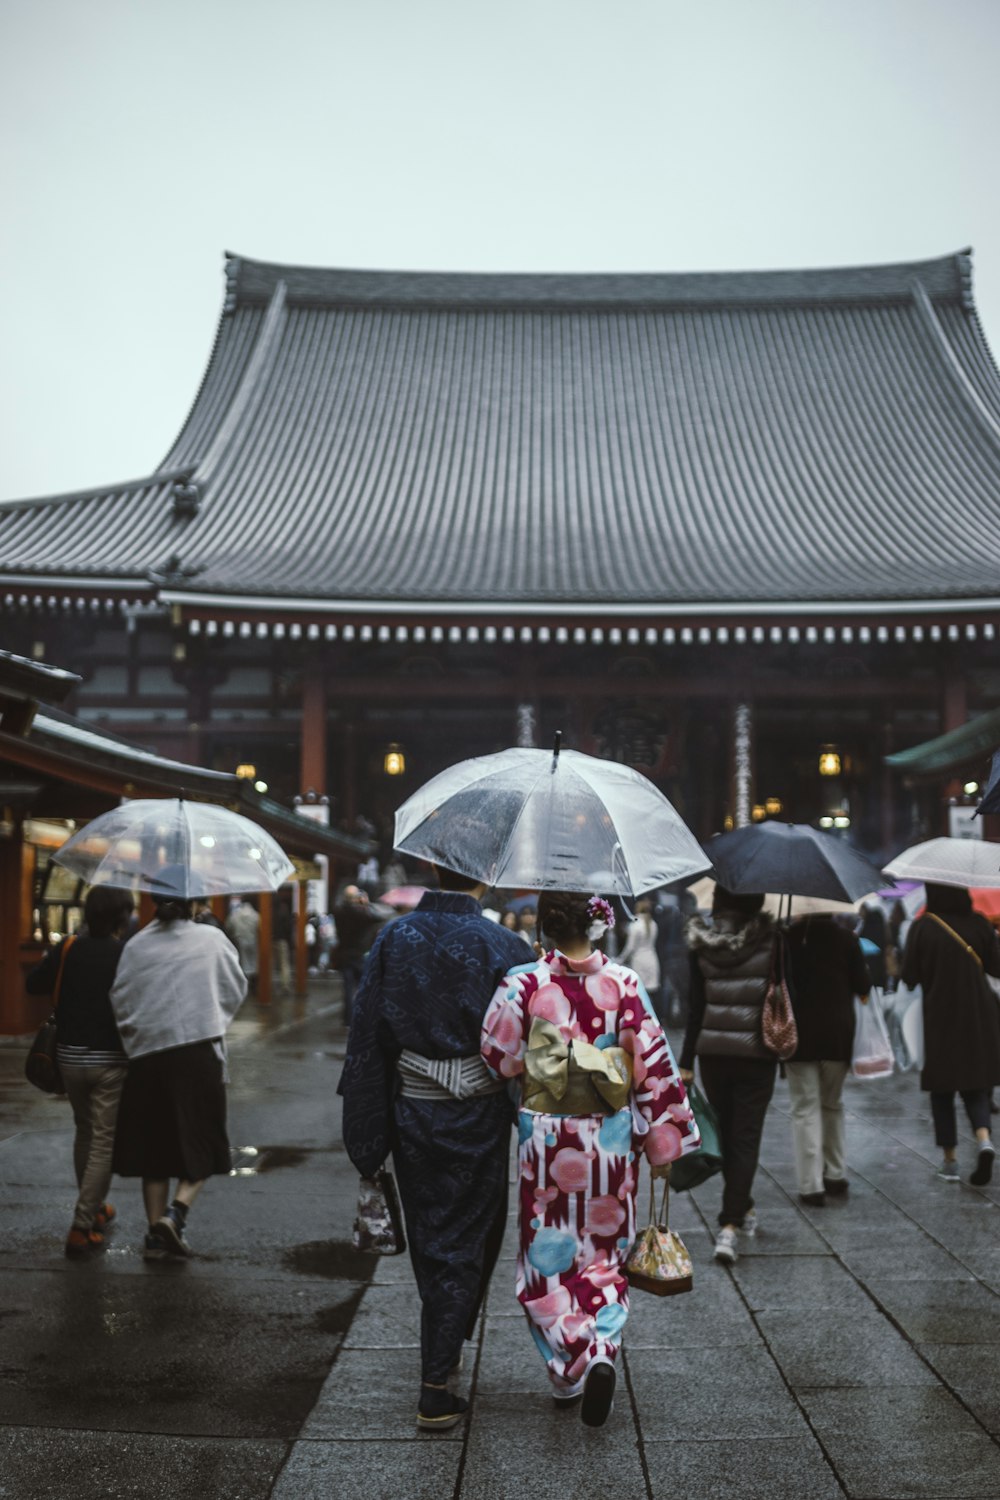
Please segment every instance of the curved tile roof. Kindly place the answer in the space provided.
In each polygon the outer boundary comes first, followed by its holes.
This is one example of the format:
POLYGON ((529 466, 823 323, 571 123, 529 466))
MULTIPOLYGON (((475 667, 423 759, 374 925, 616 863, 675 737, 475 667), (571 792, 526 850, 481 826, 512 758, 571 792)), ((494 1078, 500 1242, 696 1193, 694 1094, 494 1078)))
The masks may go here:
POLYGON ((0 507, 0 575, 165 581, 174 597, 189 594, 343 603, 663 607, 969 600, 1000 597, 1000 380, 974 313, 969 252, 932 261, 823 271, 685 275, 509 276, 314 270, 228 258, 226 301, 210 365, 185 427, 158 471, 133 485, 0 507))

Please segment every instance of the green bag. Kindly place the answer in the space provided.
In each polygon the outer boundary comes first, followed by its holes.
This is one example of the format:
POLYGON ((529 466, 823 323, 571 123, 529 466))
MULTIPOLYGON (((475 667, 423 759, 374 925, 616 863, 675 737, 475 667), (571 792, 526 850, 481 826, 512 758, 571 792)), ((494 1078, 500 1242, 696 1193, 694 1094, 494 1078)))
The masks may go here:
POLYGON ((701 1135, 701 1145, 698 1151, 684 1156, 674 1161, 671 1166, 671 1186, 675 1192, 688 1190, 697 1186, 722 1170, 722 1148, 718 1119, 707 1099, 694 1082, 686 1085, 688 1099, 701 1135))

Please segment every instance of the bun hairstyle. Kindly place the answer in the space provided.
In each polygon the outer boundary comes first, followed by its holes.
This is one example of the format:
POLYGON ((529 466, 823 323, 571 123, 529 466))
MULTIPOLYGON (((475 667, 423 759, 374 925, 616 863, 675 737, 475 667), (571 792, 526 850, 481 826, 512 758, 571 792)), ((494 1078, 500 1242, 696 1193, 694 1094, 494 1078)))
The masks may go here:
POLYGON ((175 896, 160 896, 154 895, 153 899, 156 909, 156 918, 162 923, 167 924, 180 920, 192 920, 192 902, 175 896))
POLYGON ((592 898, 588 893, 563 892, 543 892, 539 899, 537 913, 538 926, 547 938, 558 946, 567 943, 577 943, 588 940, 588 933, 593 917, 589 909, 592 898))

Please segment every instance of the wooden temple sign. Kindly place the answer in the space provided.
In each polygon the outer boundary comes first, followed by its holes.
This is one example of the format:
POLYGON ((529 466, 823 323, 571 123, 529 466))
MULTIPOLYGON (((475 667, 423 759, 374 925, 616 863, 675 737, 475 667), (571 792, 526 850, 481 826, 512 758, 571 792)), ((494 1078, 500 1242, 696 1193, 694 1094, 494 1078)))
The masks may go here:
POLYGON ((294 868, 294 873, 287 878, 289 883, 302 883, 324 879, 325 873, 321 865, 316 861, 290 855, 294 868))

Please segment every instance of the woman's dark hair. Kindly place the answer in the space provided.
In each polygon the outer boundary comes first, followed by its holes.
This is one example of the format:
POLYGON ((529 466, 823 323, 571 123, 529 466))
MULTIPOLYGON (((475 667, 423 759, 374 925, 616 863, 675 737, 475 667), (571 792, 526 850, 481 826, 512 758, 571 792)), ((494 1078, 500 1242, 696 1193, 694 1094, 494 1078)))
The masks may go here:
POLYGON ((184 899, 171 895, 153 895, 152 899, 156 908, 156 918, 162 923, 167 924, 179 920, 190 920, 193 914, 192 901, 184 899))
POLYGON ((587 930, 593 918, 587 913, 591 896, 587 893, 563 892, 544 892, 539 899, 537 913, 538 926, 548 939, 558 945, 583 941, 587 939, 587 930))
POLYGON ((442 890, 454 892, 467 892, 472 890, 481 883, 477 878, 467 876, 439 864, 436 868, 439 885, 442 890))
POLYGON ((109 886, 95 886, 89 890, 84 905, 84 920, 90 937, 100 939, 110 937, 122 926, 134 909, 132 897, 127 891, 109 886))
POLYGON ((755 893, 737 894, 717 884, 714 892, 712 908, 712 912, 727 911, 736 915, 741 915, 748 919, 756 915, 762 910, 765 898, 763 893, 755 893))

